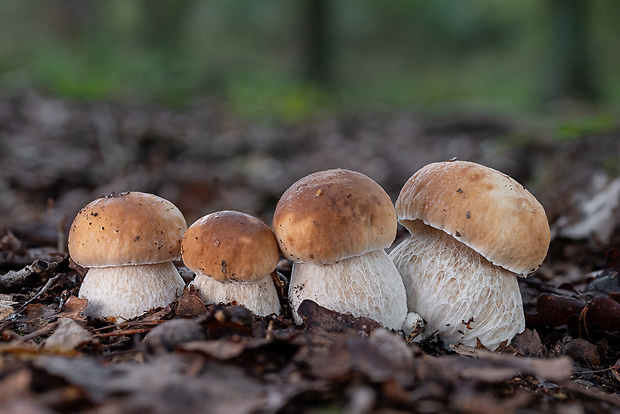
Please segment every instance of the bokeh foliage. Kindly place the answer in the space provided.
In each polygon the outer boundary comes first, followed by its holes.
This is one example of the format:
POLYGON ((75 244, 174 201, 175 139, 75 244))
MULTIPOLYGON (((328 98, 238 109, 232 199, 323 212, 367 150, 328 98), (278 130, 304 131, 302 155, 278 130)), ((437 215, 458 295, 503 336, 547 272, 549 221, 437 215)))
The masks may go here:
MULTIPOLYGON (((20 0, 0 0, 0 87, 7 89, 34 88, 77 99, 148 100, 181 107, 202 96, 218 94, 237 112, 247 117, 271 121, 296 121, 329 110, 433 108, 538 111, 560 68, 557 63, 558 40, 553 38, 557 1, 551 0, 383 0, 334 0, 327 2, 328 62, 325 69, 332 81, 323 85, 304 78, 306 27, 303 23, 305 2, 225 0, 200 1, 196 0, 20 0)), ((616 23, 620 6, 615 0, 598 0, 587 3, 586 25, 588 61, 598 91, 597 104, 615 105, 620 102, 620 54, 616 53, 620 38, 620 28, 616 23)))

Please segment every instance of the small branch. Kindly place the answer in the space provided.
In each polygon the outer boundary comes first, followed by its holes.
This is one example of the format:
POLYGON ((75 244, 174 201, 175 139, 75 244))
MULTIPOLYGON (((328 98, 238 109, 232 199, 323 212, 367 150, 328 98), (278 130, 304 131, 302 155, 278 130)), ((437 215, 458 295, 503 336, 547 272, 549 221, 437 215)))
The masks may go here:
POLYGON ((17 271, 10 271, 6 274, 0 275, 0 292, 17 289, 24 286, 31 284, 36 280, 42 278, 46 275, 55 272, 58 266, 58 263, 49 263, 43 260, 35 260, 33 263, 17 271))
POLYGON ((154 326, 158 325, 167 321, 168 320, 160 320, 156 321, 143 321, 127 322, 123 322, 118 324, 107 326, 101 327, 93 330, 97 332, 110 329, 120 328, 132 326, 154 326))
POLYGON ((132 329, 124 331, 116 332, 103 333, 99 334, 94 334, 95 338, 103 338, 119 336, 131 335, 138 334, 146 333, 150 332, 152 328, 141 328, 139 329, 132 329))
POLYGON ((25 335, 16 340, 16 342, 21 343, 37 338, 50 332, 57 328, 58 324, 58 322, 53 322, 38 330, 27 335, 25 335))
POLYGON ((0 325, 0 330, 2 330, 7 322, 11 322, 15 320, 31 303, 37 299, 54 285, 54 284, 63 274, 59 274, 51 278, 50 278, 40 291, 35 294, 32 298, 27 301, 15 312, 8 316, 5 320, 6 322, 1 327, 0 325))

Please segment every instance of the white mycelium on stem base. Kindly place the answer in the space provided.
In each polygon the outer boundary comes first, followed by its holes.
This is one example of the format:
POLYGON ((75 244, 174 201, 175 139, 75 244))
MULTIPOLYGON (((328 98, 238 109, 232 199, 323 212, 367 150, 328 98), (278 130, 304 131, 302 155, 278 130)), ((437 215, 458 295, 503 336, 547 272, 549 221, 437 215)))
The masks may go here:
POLYGON ((279 260, 279 249, 273 233, 269 227, 260 220, 250 215, 235 211, 219 211, 203 217, 190 226, 185 235, 182 245, 182 258, 187 267, 197 274, 191 285, 198 289, 199 295, 205 304, 229 303, 234 302, 244 306, 257 315, 264 316, 280 313, 280 302, 273 282, 270 275, 275 269, 279 260))
POLYGON ((182 214, 171 202, 151 194, 136 192, 129 192, 98 199, 85 206, 76 216, 71 227, 68 242, 70 256, 80 266, 89 268, 79 292, 79 297, 88 299, 86 315, 96 318, 114 318, 131 319, 155 308, 166 306, 182 293, 185 285, 172 261, 180 257, 181 238, 187 227, 182 214))
POLYGON ((426 322, 426 334, 437 332, 446 345, 460 343, 476 347, 478 338, 487 348, 493 349, 524 330, 524 314, 516 276, 526 276, 536 270, 545 258, 550 240, 550 231, 543 207, 524 187, 509 177, 493 169, 469 162, 454 161, 430 164, 415 173, 403 187, 396 204, 399 220, 412 234, 389 254, 401 274, 407 290, 409 310, 419 313, 426 322))
POLYGON ((396 235, 396 216, 390 198, 376 182, 361 173, 338 169, 318 172, 305 177, 292 185, 283 195, 278 203, 274 216, 273 227, 283 255, 294 262, 289 289, 289 297, 296 323, 302 323, 297 310, 303 300, 310 299, 329 309, 358 316, 369 317, 391 329, 401 329, 407 313, 406 299, 403 282, 397 270, 383 249, 390 246, 396 235))

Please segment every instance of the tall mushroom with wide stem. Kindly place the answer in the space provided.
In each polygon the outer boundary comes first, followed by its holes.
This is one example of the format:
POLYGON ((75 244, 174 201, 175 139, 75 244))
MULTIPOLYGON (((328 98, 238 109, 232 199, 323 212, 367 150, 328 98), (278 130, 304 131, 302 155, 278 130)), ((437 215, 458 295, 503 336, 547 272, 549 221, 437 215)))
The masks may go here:
POLYGON ((182 257, 186 266, 196 273, 196 278, 189 284, 197 288, 200 297, 205 304, 229 303, 234 302, 247 308, 258 316, 264 316, 280 313, 280 303, 271 274, 275 269, 279 260, 279 249, 272 230, 262 221, 248 214, 236 211, 219 211, 207 215, 199 219, 189 227, 182 241, 182 257))
POLYGON ((478 338, 484 346, 494 350, 502 342, 523 331, 525 325, 522 301, 516 276, 526 277, 540 266, 546 255, 550 240, 550 230, 544 209, 531 193, 512 178, 491 168, 465 161, 450 161, 429 164, 418 171, 405 183, 395 204, 400 223, 412 234, 389 254, 403 278, 406 287, 409 310, 418 313, 426 320, 426 333, 437 332, 445 344, 461 343, 476 347, 478 338))
POLYGON ((380 186, 366 175, 348 170, 338 169, 313 173, 297 181, 283 194, 276 207, 273 222, 273 226, 282 254, 293 262, 289 293, 289 298, 296 323, 302 322, 297 310, 303 299, 310 299, 331 310, 371 318, 391 329, 401 329, 407 314, 406 300, 403 282, 397 270, 383 249, 389 247, 395 238, 397 225, 395 212, 390 198, 380 186))
POLYGON ((172 261, 180 258, 182 236, 187 227, 184 217, 177 207, 169 201, 152 194, 137 192, 126 192, 96 199, 78 212, 71 226, 68 241, 69 255, 79 265, 89 269, 79 290, 79 297, 88 299, 86 315, 96 318, 114 318, 131 319, 155 308, 166 306, 182 293, 185 285, 172 261))

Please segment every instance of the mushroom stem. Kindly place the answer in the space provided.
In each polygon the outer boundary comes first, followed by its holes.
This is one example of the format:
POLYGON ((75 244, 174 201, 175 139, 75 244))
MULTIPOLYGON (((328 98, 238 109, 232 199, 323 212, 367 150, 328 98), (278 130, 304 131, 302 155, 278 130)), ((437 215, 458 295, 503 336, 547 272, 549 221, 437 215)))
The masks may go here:
POLYGON ((344 259, 332 264, 316 265, 311 263, 297 262, 293 263, 289 293, 289 298, 296 323, 301 324, 302 320, 296 311, 304 299, 311 299, 320 305, 337 312, 348 313, 356 317, 368 317, 391 329, 401 329, 407 313, 406 296, 402 280, 397 270, 384 250, 375 250, 362 255, 344 259))
POLYGON ((522 301, 518 285, 516 274, 498 266, 492 264, 478 253, 444 232, 425 225, 417 225, 410 236, 399 245, 389 254, 403 278, 406 289, 409 310, 419 313, 426 322, 426 333, 438 332, 441 339, 447 344, 461 343, 472 346, 477 346, 476 337, 487 347, 492 350, 496 349, 502 341, 511 339, 524 330, 525 325, 522 301))
POLYGON ((256 282, 244 283, 239 283, 230 281, 220 282, 204 274, 197 273, 195 278, 190 284, 198 289, 200 297, 204 303, 208 304, 229 303, 234 302, 245 307, 258 316, 266 316, 272 314, 279 314, 280 310, 280 302, 274 285, 270 275, 256 282))
POLYGON ((176 268, 172 262, 162 262, 164 263, 90 268, 85 277, 79 292, 79 297, 89 299, 85 312, 89 317, 100 318, 112 315, 125 319, 130 319, 138 316, 151 309, 166 306, 182 293, 185 285, 176 268))

